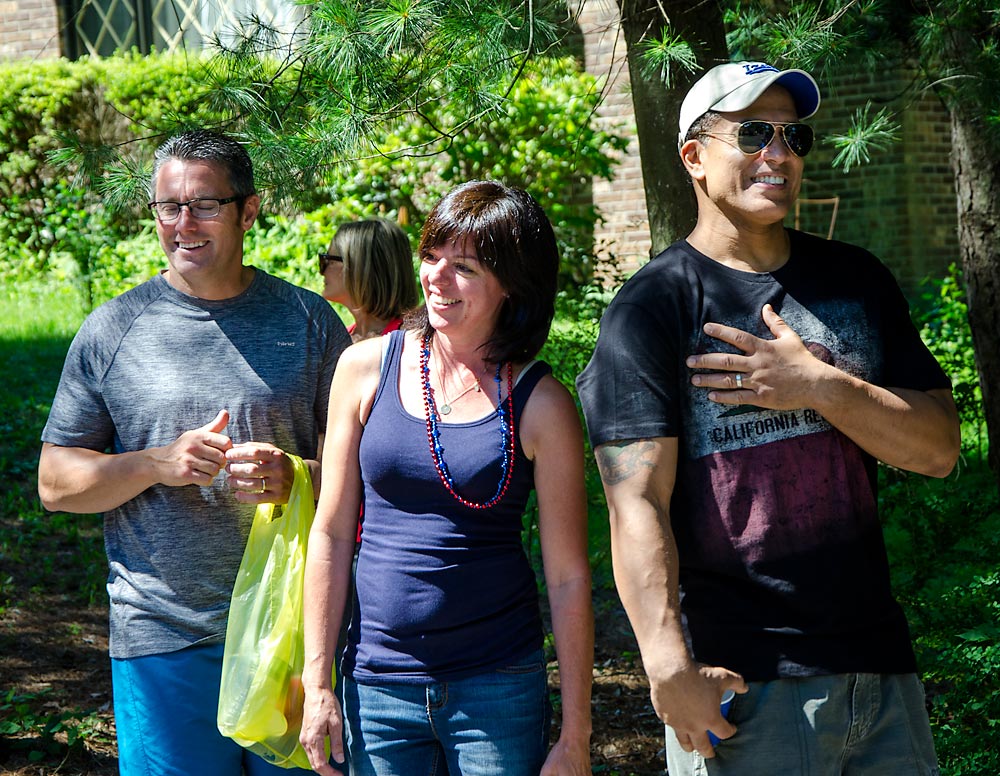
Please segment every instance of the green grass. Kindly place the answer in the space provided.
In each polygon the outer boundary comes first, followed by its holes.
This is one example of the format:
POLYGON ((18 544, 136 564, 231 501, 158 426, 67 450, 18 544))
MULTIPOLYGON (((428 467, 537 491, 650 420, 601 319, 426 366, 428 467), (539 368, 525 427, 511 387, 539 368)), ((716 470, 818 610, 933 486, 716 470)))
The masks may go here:
POLYGON ((34 591, 69 593, 94 601, 103 585, 105 564, 100 537, 100 523, 98 517, 46 513, 38 499, 36 489, 40 434, 49 410, 68 345, 84 316, 76 294, 49 288, 36 288, 4 293, 0 300, 0 366, 5 381, 0 396, 0 479, 5 485, 0 491, 0 612, 22 601, 34 591))
MULTIPOLYGON (((49 513, 42 508, 36 490, 40 434, 47 417, 69 343, 83 318, 79 296, 69 289, 53 287, 6 291, 0 294, 0 368, 4 377, 0 400, 0 556, 0 650, 13 650, 18 638, 15 629, 25 611, 44 611, 74 602, 83 606, 103 605, 106 570, 100 516, 49 513)), ((55 691, 24 692, 0 685, 0 752, 21 753, 32 764, 64 762, 70 754, 81 755, 86 742, 110 746, 110 737, 96 709, 82 710, 65 708, 66 700, 55 691)), ((22 676, 36 679, 51 667, 39 664, 22 676)), ((72 636, 74 623, 66 623, 66 633, 72 636)), ((60 633, 50 633, 49 638, 58 642, 60 633)))

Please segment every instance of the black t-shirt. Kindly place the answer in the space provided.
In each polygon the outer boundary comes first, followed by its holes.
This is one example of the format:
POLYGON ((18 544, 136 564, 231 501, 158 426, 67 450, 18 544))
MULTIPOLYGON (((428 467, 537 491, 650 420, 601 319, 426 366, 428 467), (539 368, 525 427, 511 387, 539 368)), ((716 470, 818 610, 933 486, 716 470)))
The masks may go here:
POLYGON ((872 255, 858 247, 790 231, 791 258, 779 271, 758 274, 731 269, 694 250, 685 240, 674 244, 627 281, 604 315, 594 356, 577 381, 592 444, 655 437, 679 437, 679 460, 670 516, 679 551, 682 604, 686 631, 696 660, 741 672, 749 680, 848 672, 901 673, 915 670, 906 621, 890 590, 888 567, 877 511, 875 461, 813 410, 777 411, 712 403, 705 389, 692 386, 685 358, 692 353, 739 351, 703 333, 705 322, 722 323, 771 339, 760 310, 769 302, 816 356, 850 374, 879 386, 925 390, 950 387, 950 382, 922 342, 909 317, 906 301, 888 270, 872 255))

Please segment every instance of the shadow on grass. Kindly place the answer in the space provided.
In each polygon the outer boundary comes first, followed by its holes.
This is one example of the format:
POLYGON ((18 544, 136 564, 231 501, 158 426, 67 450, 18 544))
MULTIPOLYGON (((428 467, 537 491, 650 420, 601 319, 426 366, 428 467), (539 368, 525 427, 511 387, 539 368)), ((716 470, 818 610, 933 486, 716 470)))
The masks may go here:
MULTIPOLYGON (((65 773, 110 774, 117 773, 111 705, 109 664, 107 656, 107 605, 103 590, 106 571, 100 516, 50 513, 42 508, 37 495, 37 467, 41 435, 71 339, 71 334, 31 332, 32 321, 9 319, 0 326, 0 371, 4 376, 0 400, 0 572, 0 771, 13 774, 65 773)), ((44 312, 39 312, 40 328, 44 328, 44 312)))

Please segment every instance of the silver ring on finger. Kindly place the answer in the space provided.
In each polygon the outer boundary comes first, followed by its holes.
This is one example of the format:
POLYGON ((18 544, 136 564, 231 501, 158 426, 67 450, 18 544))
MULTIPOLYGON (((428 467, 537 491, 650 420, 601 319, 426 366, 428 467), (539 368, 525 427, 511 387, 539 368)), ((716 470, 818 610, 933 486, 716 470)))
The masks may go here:
POLYGON ((735 378, 736 389, 743 389, 743 375, 740 373, 736 373, 735 378))
POLYGON ((258 493, 262 494, 266 492, 266 479, 261 477, 260 482, 260 489, 258 493))

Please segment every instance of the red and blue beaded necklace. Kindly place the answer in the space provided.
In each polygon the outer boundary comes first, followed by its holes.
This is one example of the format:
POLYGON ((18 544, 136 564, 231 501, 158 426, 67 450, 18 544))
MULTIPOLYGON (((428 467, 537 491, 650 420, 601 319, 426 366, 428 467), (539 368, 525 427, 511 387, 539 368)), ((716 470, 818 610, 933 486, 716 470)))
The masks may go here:
POLYGON ((505 401, 502 396, 501 383, 502 364, 498 364, 495 375, 498 394, 497 411, 500 429, 500 448, 502 455, 502 475, 496 492, 490 500, 480 503, 470 501, 461 496, 455 489, 454 482, 444 459, 444 449, 441 444, 438 424, 439 416, 430 383, 430 350, 431 336, 427 333, 422 340, 420 365, 428 442, 435 468, 442 483, 452 496, 464 506, 474 509, 488 509, 499 503, 506 493, 512 478, 515 459, 513 397, 513 366, 507 361, 507 395, 505 401))

